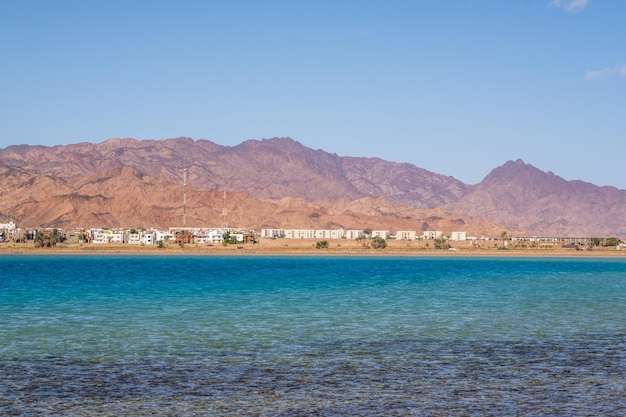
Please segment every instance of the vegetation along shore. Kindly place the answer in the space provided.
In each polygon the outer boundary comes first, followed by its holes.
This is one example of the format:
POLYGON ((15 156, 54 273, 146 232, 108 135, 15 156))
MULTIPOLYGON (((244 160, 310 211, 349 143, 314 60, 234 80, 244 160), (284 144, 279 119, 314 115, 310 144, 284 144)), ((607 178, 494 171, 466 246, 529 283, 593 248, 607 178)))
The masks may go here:
POLYGON ((556 245, 539 245, 535 247, 506 247, 497 242, 480 245, 464 242, 449 242, 444 248, 437 248, 432 242, 399 240, 389 239, 384 241, 384 247, 372 247, 372 239, 360 240, 279 239, 261 239, 256 243, 234 244, 178 244, 172 243, 165 245, 133 245, 113 243, 107 244, 72 243, 63 242, 50 247, 37 247, 31 242, 18 243, 12 242, 0 243, 0 254, 101 254, 198 255, 349 255, 384 256, 527 256, 626 257, 626 251, 619 246, 564 247, 556 245))

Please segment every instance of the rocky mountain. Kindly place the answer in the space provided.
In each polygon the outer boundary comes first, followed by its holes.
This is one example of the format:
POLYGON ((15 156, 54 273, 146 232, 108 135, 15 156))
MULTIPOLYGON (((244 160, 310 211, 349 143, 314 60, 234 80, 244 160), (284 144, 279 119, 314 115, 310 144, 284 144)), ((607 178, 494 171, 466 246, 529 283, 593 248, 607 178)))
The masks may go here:
POLYGON ((511 230, 523 230, 531 235, 546 236, 617 236, 626 237, 626 191, 611 187, 601 187, 581 181, 567 181, 551 172, 544 172, 520 160, 508 162, 490 172, 481 183, 467 188, 467 192, 456 202, 446 205, 447 209, 461 212, 471 216, 483 217, 500 223, 511 230))
POLYGON ((573 236, 626 236, 626 191, 575 181, 567 181, 551 173, 546 173, 520 161, 510 161, 492 171, 480 184, 469 186, 451 177, 430 172, 410 164, 389 162, 376 158, 341 157, 319 149, 313 150, 289 138, 246 141, 236 146, 222 146, 209 141, 180 138, 163 140, 112 139, 98 144, 88 143, 51 147, 19 145, 0 150, 0 219, 10 216, 20 224, 33 227, 152 227, 182 226, 183 175, 187 177, 186 225, 191 226, 222 225, 222 206, 226 203, 229 225, 253 228, 274 227, 313 228, 378 228, 394 230, 464 230, 475 235, 498 235, 502 229, 515 234, 573 236), (224 201, 223 190, 228 196, 224 201))
POLYGON ((402 203, 419 208, 432 208, 458 199, 466 190, 465 184, 451 177, 433 173, 410 164, 400 164, 373 158, 345 158, 319 150, 313 150, 289 138, 278 138, 262 140, 249 140, 232 147, 218 145, 210 141, 179 138, 162 140, 111 139, 99 144, 81 143, 76 145, 48 147, 12 146, 0 151, 0 164, 42 174, 66 178, 96 174, 116 168, 127 167, 148 175, 161 175, 169 181, 182 183, 183 169, 187 169, 188 184, 204 189, 221 189, 246 192, 260 199, 277 199, 289 196, 299 197, 312 201, 323 199, 349 201, 364 197, 383 197, 394 203, 402 203))
POLYGON ((66 229, 78 227, 179 227, 183 225, 183 209, 187 226, 221 226, 225 219, 226 225, 256 229, 267 228, 326 228, 408 230, 434 229, 438 230, 459 229, 477 233, 496 233, 501 227, 493 222, 445 212, 440 209, 419 209, 391 203, 382 198, 366 197, 347 202, 323 200, 312 202, 296 197, 268 200, 260 200, 246 193, 229 191, 224 199, 224 192, 213 189, 200 189, 190 185, 186 189, 186 203, 183 208, 183 187, 160 176, 141 173, 131 168, 113 168, 91 175, 62 178, 50 174, 33 173, 23 169, 0 166, 0 219, 10 216, 21 225, 29 227, 58 227, 66 229), (226 220, 221 214, 224 207, 228 210, 226 220))

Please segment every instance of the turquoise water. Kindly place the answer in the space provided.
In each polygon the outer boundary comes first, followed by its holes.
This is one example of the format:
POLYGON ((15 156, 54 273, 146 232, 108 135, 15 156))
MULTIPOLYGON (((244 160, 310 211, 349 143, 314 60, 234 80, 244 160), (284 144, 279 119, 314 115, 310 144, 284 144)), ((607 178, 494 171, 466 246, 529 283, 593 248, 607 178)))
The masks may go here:
POLYGON ((360 415, 626 415, 626 261, 619 259, 513 259, 312 257, 0 256, 0 415, 14 415, 360 415))

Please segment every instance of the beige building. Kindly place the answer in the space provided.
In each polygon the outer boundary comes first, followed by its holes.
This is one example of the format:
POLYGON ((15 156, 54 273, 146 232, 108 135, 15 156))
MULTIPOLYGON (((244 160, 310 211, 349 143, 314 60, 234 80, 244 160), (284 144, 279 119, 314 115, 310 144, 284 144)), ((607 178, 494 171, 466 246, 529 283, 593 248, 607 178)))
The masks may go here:
POLYGON ((423 235, 424 239, 437 239, 442 237, 443 236, 443 232, 441 231, 424 231, 423 235))
POLYGON ((415 231, 397 231, 396 234, 396 239, 401 240, 413 240, 417 239, 417 232, 415 231))
POLYGON ((457 231, 456 232, 452 232, 450 236, 450 240, 455 241, 463 241, 467 240, 467 232, 457 231))

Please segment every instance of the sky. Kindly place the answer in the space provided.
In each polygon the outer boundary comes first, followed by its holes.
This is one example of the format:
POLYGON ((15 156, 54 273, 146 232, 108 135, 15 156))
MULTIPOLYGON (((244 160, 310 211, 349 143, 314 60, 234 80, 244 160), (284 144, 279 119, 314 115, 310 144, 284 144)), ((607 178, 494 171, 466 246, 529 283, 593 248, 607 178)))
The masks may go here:
POLYGON ((184 136, 234 146, 246 140, 288 136, 307 146, 343 156, 379 157, 391 161, 408 163, 473 184, 507 161, 519 159, 565 178, 626 189, 626 0, 461 0, 439 1, 414 0, 218 1, 72 1, 0 0, 0 148, 18 144, 55 146, 84 142, 100 143, 110 138, 163 139, 184 136))

